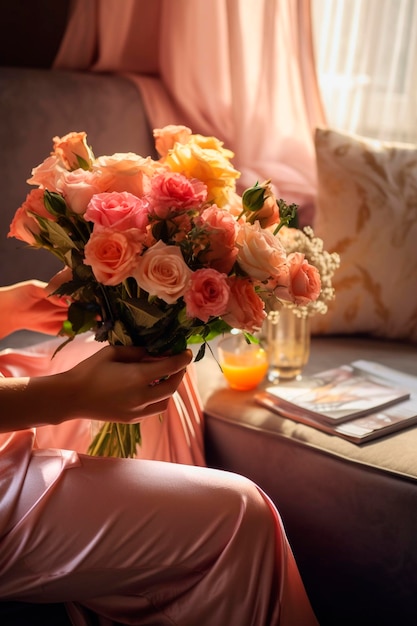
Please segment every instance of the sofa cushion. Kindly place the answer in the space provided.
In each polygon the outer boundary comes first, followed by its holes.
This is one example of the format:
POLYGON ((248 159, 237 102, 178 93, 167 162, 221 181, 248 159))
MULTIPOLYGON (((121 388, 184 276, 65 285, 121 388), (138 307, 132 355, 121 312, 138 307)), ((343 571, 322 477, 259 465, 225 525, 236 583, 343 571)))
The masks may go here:
POLYGON ((328 129, 316 129, 315 144, 317 159, 318 189, 315 233, 324 240, 325 248, 340 253, 341 265, 334 278, 336 297, 330 304, 328 314, 313 319, 313 333, 365 333, 386 338, 417 341, 417 145, 390 143, 328 129))

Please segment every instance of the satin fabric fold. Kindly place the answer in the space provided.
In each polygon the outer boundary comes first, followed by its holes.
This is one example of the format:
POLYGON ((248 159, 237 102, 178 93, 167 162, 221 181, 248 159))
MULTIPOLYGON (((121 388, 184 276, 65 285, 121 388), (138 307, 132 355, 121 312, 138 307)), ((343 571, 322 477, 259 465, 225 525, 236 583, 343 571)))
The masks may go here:
MULTIPOLYGON (((107 459, 76 455, 79 461, 60 475, 2 539, 0 545, 0 586, 2 598, 32 602, 65 602, 74 626, 89 626, 89 610, 99 616, 102 624, 110 624, 114 621, 140 626, 235 624, 242 626, 317 626, 277 512, 267 497, 249 480, 230 473, 185 465, 132 459, 107 459)), ((54 460, 48 455, 37 460, 36 475, 47 475, 54 460)))

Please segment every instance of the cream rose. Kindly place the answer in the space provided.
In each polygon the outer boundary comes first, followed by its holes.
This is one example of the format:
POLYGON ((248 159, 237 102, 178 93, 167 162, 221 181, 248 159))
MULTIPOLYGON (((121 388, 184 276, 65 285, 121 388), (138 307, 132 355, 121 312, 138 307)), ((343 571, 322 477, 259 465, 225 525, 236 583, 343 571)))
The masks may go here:
POLYGON ((236 241, 238 249, 237 261, 241 268, 252 278, 264 281, 274 277, 279 271, 280 266, 286 262, 286 253, 284 248, 278 238, 269 231, 261 228, 259 222, 255 222, 253 225, 248 223, 241 224, 239 230, 236 241))
POLYGON ((82 169, 77 169, 69 172, 65 170, 57 180, 57 189, 62 194, 71 210, 75 213, 80 215, 84 214, 93 195, 100 193, 103 188, 103 179, 94 172, 89 171, 82 169))
POLYGON ((169 304, 175 303, 178 299, 184 295, 192 272, 185 262, 182 255, 180 248, 176 246, 169 246, 159 240, 156 244, 147 250, 140 259, 133 275, 140 287, 146 291, 152 296, 156 296, 169 304))

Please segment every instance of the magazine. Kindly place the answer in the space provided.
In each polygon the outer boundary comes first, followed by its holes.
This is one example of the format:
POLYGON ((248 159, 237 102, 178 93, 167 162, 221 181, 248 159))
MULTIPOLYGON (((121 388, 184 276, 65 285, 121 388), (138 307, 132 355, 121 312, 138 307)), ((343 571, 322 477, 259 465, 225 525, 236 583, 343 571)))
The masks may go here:
POLYGON ((328 425, 309 417, 301 410, 299 412, 292 410, 288 413, 276 400, 274 396, 266 392, 255 395, 257 402, 282 416, 286 417, 315 428, 329 434, 335 435, 356 444, 364 443, 394 432, 407 428, 417 423, 417 398, 412 399, 401 402, 380 412, 373 413, 336 425, 328 425))
POLYGON ((354 362, 310 376, 303 377, 302 379, 267 387, 264 393, 268 394, 282 413, 288 416, 292 414, 301 415, 327 425, 338 425, 366 415, 378 413, 387 408, 410 398, 409 387, 389 380, 373 373, 373 362, 354 362), (361 363, 367 364, 368 369, 361 368, 361 363))
POLYGON ((369 372, 362 370, 353 363, 328 370, 299 380, 268 387, 266 392, 276 397, 277 401, 287 413, 301 409, 303 413, 316 420, 329 425, 340 424, 351 419, 384 409, 392 405, 410 398, 410 391, 406 388, 390 382, 369 372))
POLYGON ((363 443, 405 428, 417 423, 417 377, 393 369, 371 361, 360 360, 313 376, 305 377, 301 380, 269 387, 254 396, 257 402, 281 415, 331 434, 336 435, 354 443, 363 443), (327 385, 325 405, 321 392, 323 385, 327 385), (352 381, 360 388, 352 393, 351 385, 352 381), (338 391, 339 395, 332 393, 334 386, 338 391), (345 411, 343 416, 339 411, 345 411), (331 394, 327 394, 329 387, 331 394))

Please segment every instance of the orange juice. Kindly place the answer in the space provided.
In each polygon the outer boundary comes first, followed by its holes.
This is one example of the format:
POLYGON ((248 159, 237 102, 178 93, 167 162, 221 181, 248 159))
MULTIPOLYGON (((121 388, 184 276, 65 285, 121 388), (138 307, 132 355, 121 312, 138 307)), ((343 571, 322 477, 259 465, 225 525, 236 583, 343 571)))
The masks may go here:
POLYGON ((221 365, 223 373, 230 387, 237 390, 249 390, 255 388, 264 378, 267 372, 268 366, 267 356, 264 350, 256 346, 251 346, 256 349, 241 353, 233 353, 223 352, 221 356, 221 365))

